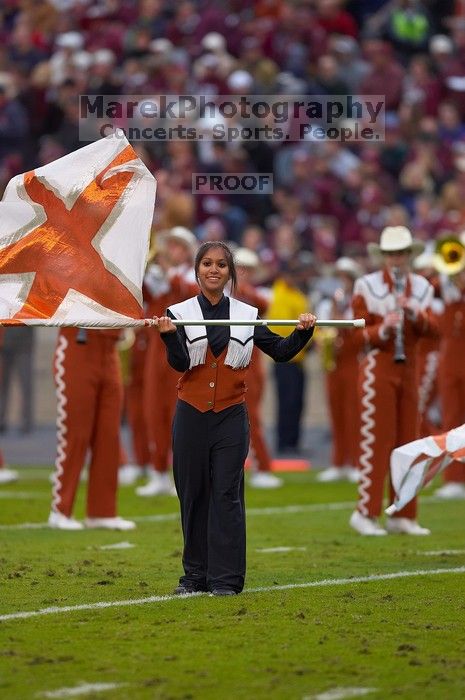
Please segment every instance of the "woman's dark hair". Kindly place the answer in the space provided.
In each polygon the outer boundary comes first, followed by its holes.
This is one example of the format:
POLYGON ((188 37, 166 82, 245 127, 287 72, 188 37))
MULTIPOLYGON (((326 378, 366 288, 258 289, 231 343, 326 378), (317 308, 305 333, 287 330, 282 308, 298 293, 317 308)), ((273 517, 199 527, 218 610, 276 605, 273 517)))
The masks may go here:
POLYGON ((206 241, 200 245, 195 258, 194 267, 196 279, 198 280, 198 272, 201 261, 211 249, 221 249, 223 252, 227 263, 231 285, 231 290, 234 294, 237 284, 237 273, 233 255, 227 244, 221 241, 206 241))

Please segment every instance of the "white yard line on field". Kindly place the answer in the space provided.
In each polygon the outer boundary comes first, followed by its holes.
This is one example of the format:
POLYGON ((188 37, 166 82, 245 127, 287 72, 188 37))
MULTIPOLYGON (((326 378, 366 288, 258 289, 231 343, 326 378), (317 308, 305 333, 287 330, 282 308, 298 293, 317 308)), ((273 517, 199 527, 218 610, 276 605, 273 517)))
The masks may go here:
POLYGON ((51 691, 46 691, 35 694, 38 697, 42 697, 50 699, 59 699, 83 696, 95 693, 104 692, 117 689, 125 686, 128 684, 106 683, 82 683, 81 685, 70 688, 63 688, 51 691))
POLYGON ((416 552, 417 555, 424 556, 449 556, 456 555, 465 554, 465 549, 447 549, 443 550, 422 551, 420 550, 416 552))
POLYGON ((101 550, 121 550, 126 549, 133 548, 137 545, 125 541, 124 542, 114 543, 116 544, 103 545, 98 548, 101 550))
POLYGON ((256 549, 255 551, 259 553, 285 553, 295 551, 306 551, 307 547, 295 546, 279 546, 275 547, 256 549))
MULTIPOLYGON (((354 509, 355 505, 354 501, 347 502, 338 502, 306 504, 283 506, 256 508, 247 508, 247 517, 256 516, 281 515, 318 512, 348 510, 354 509)), ((174 513, 170 513, 141 516, 126 516, 128 519, 143 523, 158 522, 166 522, 179 520, 179 512, 174 513)), ((8 524, 0 524, 0 531, 5 530, 44 529, 49 527, 46 522, 40 523, 29 523, 8 524)), ((422 504, 444 503, 443 499, 432 497, 426 497, 421 499, 422 504)), ((77 533, 83 531, 74 531, 77 533)))
MULTIPOLYGON (((461 567, 405 571, 336 579, 327 579, 308 582, 245 589, 244 594, 271 592, 310 588, 358 584, 412 577, 451 574, 465 574, 465 566, 461 567)), ((68 606, 59 606, 30 611, 21 611, 0 615, 0 622, 22 619, 26 619, 41 616, 78 611, 83 611, 140 605, 166 602, 174 600, 184 600, 188 598, 203 597, 205 593, 196 593, 188 596, 170 595, 145 597, 146 598, 101 602, 68 606)))
MULTIPOLYGON (((250 508, 246 511, 248 516, 254 516, 303 513, 308 512, 320 512, 336 510, 346 510, 354 508, 354 502, 335 502, 330 503, 295 505, 276 507, 250 508)), ((179 512, 172 513, 158 514, 143 516, 127 516, 128 519, 143 523, 158 522, 167 522, 179 520, 180 518, 179 512)), ((30 523, 4 524, 0 525, 0 530, 6 530, 39 529, 48 528, 48 523, 30 523)))
POLYGON ((366 688, 348 687, 346 688, 338 687, 315 695, 309 696, 305 696, 303 700, 342 700, 364 696, 377 691, 377 688, 366 688))

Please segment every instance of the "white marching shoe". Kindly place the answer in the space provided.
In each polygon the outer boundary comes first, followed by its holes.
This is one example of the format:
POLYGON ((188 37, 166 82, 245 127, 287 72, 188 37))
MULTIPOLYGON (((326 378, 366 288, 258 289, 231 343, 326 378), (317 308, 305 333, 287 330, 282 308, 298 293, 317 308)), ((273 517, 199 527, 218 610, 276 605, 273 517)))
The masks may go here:
POLYGON ((322 470, 316 475, 316 479, 318 482, 325 483, 340 481, 344 478, 341 467, 330 466, 322 470))
POLYGON ((461 499, 465 499, 465 484, 458 482, 448 482, 439 488, 434 492, 434 496, 447 500, 461 499))
POLYGON ((389 534, 405 534, 421 536, 431 535, 430 530, 419 525, 415 520, 403 517, 396 518, 388 518, 386 522, 386 529, 389 534))
POLYGON ((52 511, 49 516, 48 521, 49 528, 72 531, 83 530, 84 528, 83 524, 71 517, 65 516, 64 514, 57 511, 52 511))
POLYGON ((119 467, 118 474, 118 485, 133 485, 137 480, 143 476, 145 471, 144 467, 134 464, 129 463, 119 467))
POLYGON ((387 531, 379 525, 376 519, 364 516, 356 509, 351 515, 349 523, 352 528, 361 535, 376 536, 382 536, 387 535, 387 531))
POLYGON ((136 523, 117 516, 116 517, 96 518, 85 518, 84 523, 85 527, 91 529, 107 529, 121 531, 125 531, 134 530, 136 527, 136 523))
POLYGON ((326 483, 340 481, 348 481, 351 483, 356 483, 359 479, 359 470, 351 466, 344 466, 340 467, 332 466, 324 469, 319 472, 316 477, 316 480, 321 483, 326 483))
POLYGON ((149 477, 149 481, 143 486, 136 488, 136 495, 146 497, 158 495, 176 495, 176 491, 174 485, 168 472, 160 472, 152 470, 149 477))
POLYGON ((273 474, 269 472, 263 471, 256 471, 251 474, 248 481, 249 486, 256 488, 269 489, 278 488, 283 485, 283 480, 273 474))
POLYGON ((355 467, 350 466, 346 466, 342 468, 343 475, 345 480, 351 483, 358 483, 360 476, 360 470, 355 467))
POLYGON ((18 480, 18 472, 9 468, 5 467, 0 469, 0 484, 5 484, 12 483, 18 480))

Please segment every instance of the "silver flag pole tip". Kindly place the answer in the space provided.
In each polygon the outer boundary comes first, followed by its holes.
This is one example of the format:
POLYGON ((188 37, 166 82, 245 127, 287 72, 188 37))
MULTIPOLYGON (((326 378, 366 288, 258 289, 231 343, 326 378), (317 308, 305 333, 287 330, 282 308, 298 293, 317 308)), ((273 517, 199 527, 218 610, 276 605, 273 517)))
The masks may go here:
POLYGON ((353 326, 359 328, 364 328, 366 324, 365 323, 365 319, 361 318, 357 319, 354 319, 353 322, 353 326))

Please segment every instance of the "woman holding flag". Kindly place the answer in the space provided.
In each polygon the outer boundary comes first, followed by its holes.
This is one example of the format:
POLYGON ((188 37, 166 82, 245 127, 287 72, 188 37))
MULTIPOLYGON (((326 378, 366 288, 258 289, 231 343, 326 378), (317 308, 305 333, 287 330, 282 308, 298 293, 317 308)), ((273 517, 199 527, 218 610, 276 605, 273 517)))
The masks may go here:
POLYGON ((245 575, 245 535, 244 466, 249 444, 249 423, 244 401, 246 388, 245 380, 254 344, 276 361, 287 362, 304 347, 312 336, 316 317, 309 313, 301 315, 293 333, 285 338, 273 333, 266 327, 252 324, 257 318, 257 309, 224 294, 225 287, 230 283, 233 294, 236 283, 236 271, 232 253, 224 242, 204 242, 195 257, 195 275, 201 291, 199 295, 168 308, 168 315, 155 320, 166 347, 170 365, 183 374, 178 384, 178 399, 173 426, 173 463, 175 483, 180 503, 184 542, 183 562, 184 573, 174 593, 185 595, 206 590, 217 596, 233 595, 242 592, 245 575), (172 321, 185 319, 206 320, 220 319, 235 320, 250 320, 252 325, 195 325, 176 326, 172 321))

